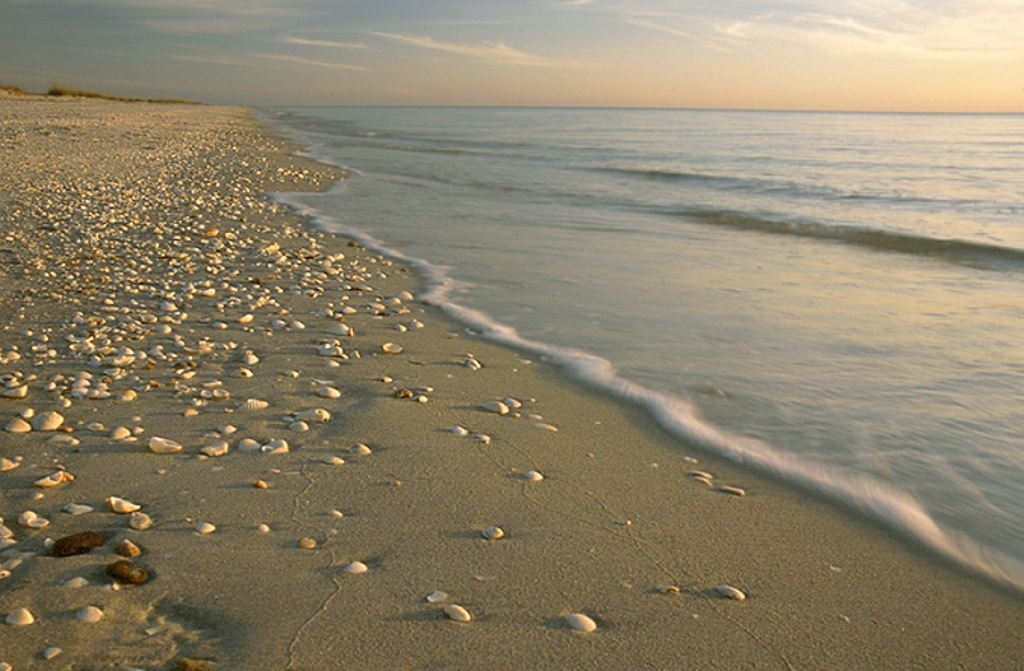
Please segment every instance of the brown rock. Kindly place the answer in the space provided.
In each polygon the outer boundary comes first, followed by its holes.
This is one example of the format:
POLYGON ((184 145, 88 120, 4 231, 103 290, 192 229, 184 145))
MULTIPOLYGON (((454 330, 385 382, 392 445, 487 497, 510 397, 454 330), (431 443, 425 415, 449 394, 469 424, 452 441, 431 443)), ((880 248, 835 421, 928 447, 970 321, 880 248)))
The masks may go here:
POLYGON ((114 551, 119 555, 130 558, 135 558, 141 556, 142 552, 141 548, 129 539, 124 539, 115 546, 114 551))
POLYGON ((124 559, 115 562, 107 567, 106 571, 108 575, 119 583, 123 584, 136 585, 143 584, 149 580, 149 576, 148 571, 134 563, 124 559))
POLYGON ((93 531, 86 531, 63 537, 55 541, 51 549, 54 556, 65 557, 89 553, 88 552, 103 545, 105 541, 104 537, 101 533, 93 531))

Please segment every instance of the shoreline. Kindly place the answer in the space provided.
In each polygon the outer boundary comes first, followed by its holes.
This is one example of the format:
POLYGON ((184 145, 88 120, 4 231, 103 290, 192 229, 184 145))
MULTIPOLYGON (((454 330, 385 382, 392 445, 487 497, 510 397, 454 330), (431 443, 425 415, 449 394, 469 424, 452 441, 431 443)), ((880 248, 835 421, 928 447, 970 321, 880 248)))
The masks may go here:
POLYGON ((19 168, 2 180, 4 259, 0 305, 8 316, 0 345, 9 390, 28 385, 26 398, 0 398, 4 426, 25 409, 60 411, 72 432, 0 433, 0 456, 19 465, 1 474, 0 516, 17 541, 0 554, 11 575, 0 581, 0 615, 27 607, 38 621, 26 627, 4 624, 1 663, 34 669, 48 648, 61 648, 53 663, 78 668, 176 668, 184 658, 216 668, 346 668, 691 668, 754 666, 761 668, 1013 668, 1024 664, 1018 640, 1024 613, 1021 597, 960 572, 836 508, 715 456, 687 450, 609 398, 564 379, 550 364, 525 362, 520 352, 466 335, 437 309, 403 295, 416 289, 411 268, 306 227, 295 214, 264 199, 263 192, 325 188, 338 172, 295 155, 247 110, 74 101, 1 101, 5 163, 19 168), (103 572, 121 538, 130 538, 145 550, 137 562, 152 573, 146 584, 113 590, 103 572), (105 544, 87 554, 57 559, 45 542, 87 529, 102 533, 105 544), (104 505, 112 495, 140 504, 154 525, 139 532, 104 505), (574 632, 563 616, 585 612, 599 627, 591 635, 574 632), (485 402, 512 397, 524 404, 503 417, 480 409, 485 402), (331 420, 293 429, 299 412, 326 409, 331 420), (62 469, 76 478, 50 490, 32 483, 62 469), (146 447, 154 435, 182 445, 176 453, 156 454, 146 447), (440 609, 455 602, 469 611, 471 622, 449 622, 440 609), (51 524, 35 530, 17 521, 30 508, 51 524), (724 598, 715 588, 725 583, 745 592, 743 603, 724 598), (142 427, 131 442, 110 438, 117 426, 142 427), (88 604, 106 613, 97 624, 76 619, 88 604), (82 370, 94 376, 83 397, 73 393, 82 370), (230 450, 221 457, 200 453, 223 440, 230 450), (76 516, 61 511, 71 502, 95 509, 76 516), (488 541, 480 533, 494 525, 506 536, 488 541), (267 400, 269 408, 248 410, 247 399, 267 400), (435 604, 425 598, 437 589, 451 596, 435 604), (321 339, 343 351, 322 357, 321 339), (81 588, 63 586, 78 576, 91 583, 81 588), (384 344, 397 343, 403 352, 387 355, 384 344), (246 437, 260 444, 250 452, 240 446, 246 437), (692 472, 710 472, 709 487, 692 472), (358 561, 365 574, 345 572, 358 561), (349 452, 362 443, 371 454, 349 452))

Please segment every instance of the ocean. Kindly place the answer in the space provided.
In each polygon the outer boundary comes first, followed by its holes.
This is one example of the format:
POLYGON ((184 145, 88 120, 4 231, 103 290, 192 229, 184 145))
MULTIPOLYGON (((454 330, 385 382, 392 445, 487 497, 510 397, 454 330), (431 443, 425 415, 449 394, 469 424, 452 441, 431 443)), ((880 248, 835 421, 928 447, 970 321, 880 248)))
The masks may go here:
POLYGON ((726 111, 453 108, 272 108, 261 112, 278 131, 307 147, 308 155, 349 170, 351 176, 325 193, 281 196, 328 230, 415 264, 428 286, 424 297, 476 332, 562 365, 567 374, 644 407, 652 419, 682 440, 708 449, 822 493, 944 556, 1004 583, 1024 589, 1024 116, 806 113, 726 111))

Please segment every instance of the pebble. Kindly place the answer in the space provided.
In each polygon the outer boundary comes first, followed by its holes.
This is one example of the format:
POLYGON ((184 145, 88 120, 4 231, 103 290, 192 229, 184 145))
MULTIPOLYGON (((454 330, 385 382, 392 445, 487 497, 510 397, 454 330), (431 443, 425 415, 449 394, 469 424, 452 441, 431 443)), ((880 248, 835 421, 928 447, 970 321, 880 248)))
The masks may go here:
POLYGON ((336 399, 341 398, 342 392, 336 388, 332 386, 323 386, 318 390, 318 395, 323 398, 336 399))
POLYGON ((129 558, 136 558, 142 555, 142 550, 139 546, 129 539, 122 539, 114 548, 114 552, 121 556, 129 558))
POLYGON ((30 423, 19 417, 13 419, 6 425, 5 430, 11 433, 27 433, 31 431, 32 427, 30 423))
POLYGON ((313 538, 309 537, 305 537, 300 540, 298 544, 300 548, 307 550, 314 550, 317 546, 317 541, 313 538))
POLYGON ((218 441, 200 449, 200 453, 209 457, 220 457, 228 454, 230 449, 229 445, 227 441, 218 441))
POLYGON ((102 546, 105 541, 104 537, 101 533, 93 531, 85 531, 60 538, 55 541, 51 547, 51 551, 54 556, 61 557, 67 557, 89 553, 94 549, 102 546))
POLYGON ((584 613, 572 613, 565 616, 565 620, 569 627, 576 631, 587 633, 591 633, 597 630, 597 625, 595 621, 584 613))
POLYGON ((450 604, 443 609, 444 615, 450 620, 458 622, 470 622, 473 618, 466 609, 456 604, 450 604))

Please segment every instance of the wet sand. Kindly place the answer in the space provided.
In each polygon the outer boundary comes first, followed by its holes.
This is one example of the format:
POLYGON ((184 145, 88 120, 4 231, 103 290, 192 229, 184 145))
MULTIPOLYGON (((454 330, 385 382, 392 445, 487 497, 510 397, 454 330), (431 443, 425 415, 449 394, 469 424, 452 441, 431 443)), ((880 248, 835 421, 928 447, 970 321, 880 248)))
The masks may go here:
POLYGON ((27 608, 33 624, 0 624, 0 661, 15 669, 465 669, 746 668, 769 669, 1011 669, 1024 667, 1024 598, 959 570, 820 500, 663 436, 642 414, 564 380, 552 366, 482 340, 415 299, 417 280, 408 267, 310 228, 264 192, 325 189, 341 173, 291 155, 295 148, 268 134, 247 109, 5 97, 0 102, 0 365, 0 426, 15 429, 50 410, 64 417, 56 431, 1 432, 0 517, 11 538, 1 540, 0 619, 27 608), (142 585, 118 585, 105 572, 125 537, 142 548, 134 562, 150 574, 142 585), (102 545, 85 554, 55 557, 53 541, 84 530, 101 533, 102 545), (111 510, 111 496, 140 505, 150 528, 111 510), (585 613, 598 627, 591 633, 574 631, 565 615, 585 613), (461 605, 471 621, 452 621, 443 608, 461 605), (482 406, 504 398, 511 410, 502 416, 482 406), (88 605, 104 613, 97 623, 78 619, 88 605), (742 602, 717 591, 724 584, 743 592, 742 602), (66 513, 69 503, 92 507, 92 512, 66 513), (488 527, 500 527, 503 538, 485 539, 488 527), (57 473, 57 487, 34 484, 57 473))

